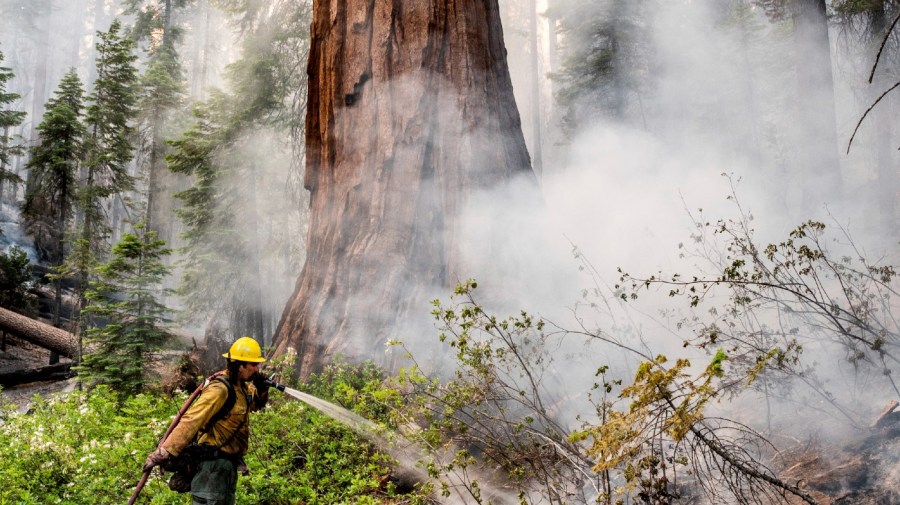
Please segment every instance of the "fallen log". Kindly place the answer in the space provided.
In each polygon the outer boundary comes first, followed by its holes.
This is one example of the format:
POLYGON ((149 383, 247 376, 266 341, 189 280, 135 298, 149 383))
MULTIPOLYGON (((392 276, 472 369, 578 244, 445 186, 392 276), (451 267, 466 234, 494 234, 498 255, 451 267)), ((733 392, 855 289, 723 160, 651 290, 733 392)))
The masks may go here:
POLYGON ((0 373, 0 385, 6 387, 40 381, 61 380, 72 377, 72 373, 71 369, 72 363, 59 363, 54 365, 24 369, 0 373))
POLYGON ((0 331, 7 332, 31 343, 58 353, 63 356, 75 359, 78 353, 77 340, 74 335, 66 331, 0 307, 0 331))
MULTIPOLYGON (((78 352, 78 345, 76 336, 64 330, 0 307, 0 332, 6 332, 34 344, 72 359, 76 359, 78 352)), ((192 340, 196 343, 200 337, 182 330, 168 329, 169 333, 185 340, 192 340)), ((85 353, 89 352, 91 348, 86 348, 85 353)))

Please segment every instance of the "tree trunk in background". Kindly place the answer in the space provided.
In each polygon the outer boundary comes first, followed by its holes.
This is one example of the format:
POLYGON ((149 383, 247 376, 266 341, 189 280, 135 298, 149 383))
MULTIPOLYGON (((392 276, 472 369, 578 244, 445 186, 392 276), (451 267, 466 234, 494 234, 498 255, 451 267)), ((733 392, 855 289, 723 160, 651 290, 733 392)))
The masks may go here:
POLYGON ((471 191, 490 188, 529 170, 530 164, 513 95, 496 0, 413 0, 386 2, 371 0, 315 0, 309 64, 309 97, 306 120, 306 159, 305 186, 310 192, 310 219, 306 262, 274 336, 277 354, 292 346, 298 353, 298 368, 303 378, 337 353, 383 357, 383 344, 412 318, 428 317, 430 289, 444 290, 465 277, 460 258, 458 215, 471 191))
POLYGON ((253 283, 249 288, 251 292, 245 299, 248 303, 247 334, 254 336, 263 345, 267 344, 264 326, 264 309, 265 305, 263 301, 262 286, 264 279, 262 272, 262 261, 260 247, 262 240, 259 230, 260 226, 257 181, 258 167, 254 164, 249 166, 247 181, 248 189, 247 194, 251 201, 247 202, 248 221, 249 225, 247 229, 254 231, 251 238, 252 246, 251 257, 247 268, 255 270, 255 275, 249 276, 253 283))
MULTIPOLYGON (((154 217, 158 218, 171 203, 170 191, 165 186, 165 172, 169 171, 164 167, 165 143, 162 133, 162 126, 165 119, 166 111, 163 106, 155 105, 151 114, 149 159, 148 164, 148 182, 146 214, 144 218, 146 229, 157 232, 159 238, 168 243, 172 242, 171 228, 161 220, 157 223, 154 217), (162 204, 159 200, 163 200, 162 204)), ((171 0, 165 0, 163 4, 163 18, 161 48, 164 51, 168 49, 174 50, 171 30, 172 12, 172 5, 171 0)))
MULTIPOLYGON (((106 14, 105 5, 106 0, 95 0, 94 7, 94 12, 93 29, 91 33, 93 37, 93 42, 90 46, 91 50, 87 57, 87 61, 92 62, 96 61, 96 45, 97 39, 96 32, 107 29, 108 19, 106 14)), ((93 89, 93 84, 97 77, 97 71, 95 65, 88 65, 88 78, 85 84, 86 89, 93 89)))
POLYGON ((538 54, 539 46, 539 37, 537 19, 537 9, 536 0, 529 0, 530 47, 531 71, 531 97, 532 143, 532 159, 534 172, 539 179, 542 175, 543 169, 541 123, 540 63, 538 54))
MULTIPOLYGON (((37 128, 41 121, 44 111, 44 106, 47 99, 47 89, 48 71, 50 55, 50 31, 53 21, 53 2, 48 2, 49 18, 47 22, 39 36, 38 44, 33 53, 35 64, 34 78, 32 100, 31 126, 30 137, 32 144, 38 137, 37 128)), ((15 196, 15 190, 12 195, 15 196)))
MULTIPOLYGON (((888 243, 895 243, 898 230, 897 202, 899 185, 895 153, 897 140, 894 135, 896 131, 892 126, 896 117, 896 98, 890 94, 873 109, 874 137, 873 147, 876 153, 875 159, 877 179, 877 208, 879 231, 889 238, 888 243)), ((890 59, 885 53, 869 87, 870 91, 869 102, 873 103, 880 95, 897 81, 895 70, 889 63, 890 59)), ((871 19, 871 36, 869 47, 878 47, 885 35, 890 23, 884 3, 874 4, 870 11, 871 19)), ((890 42, 884 51, 892 51, 890 42)))
POLYGON ((797 60, 796 65, 798 80, 799 133, 801 137, 798 144, 802 148, 798 154, 802 179, 802 205, 805 212, 821 211, 824 203, 840 199, 842 183, 838 153, 831 54, 825 0, 794 0, 793 21, 797 60))
MULTIPOLYGON (((546 140, 542 154, 542 164, 546 165, 543 169, 541 175, 542 179, 546 174, 547 167, 560 169, 565 166, 560 147, 565 142, 562 130, 563 121, 561 109, 557 102, 558 79, 551 77, 549 81, 551 89, 549 105, 550 111, 545 134, 546 140)), ((548 10, 547 21, 548 29, 548 70, 551 76, 555 76, 560 69, 559 52, 559 33, 558 20, 555 13, 551 15, 554 4, 554 0, 547 0, 548 10)))
POLYGON ((208 0, 198 0, 195 15, 192 22, 194 26, 193 31, 193 41, 191 63, 191 80, 190 97, 199 100, 203 100, 202 92, 206 85, 205 81, 206 75, 205 67, 206 63, 206 56, 204 47, 207 43, 209 24, 209 11, 208 0))

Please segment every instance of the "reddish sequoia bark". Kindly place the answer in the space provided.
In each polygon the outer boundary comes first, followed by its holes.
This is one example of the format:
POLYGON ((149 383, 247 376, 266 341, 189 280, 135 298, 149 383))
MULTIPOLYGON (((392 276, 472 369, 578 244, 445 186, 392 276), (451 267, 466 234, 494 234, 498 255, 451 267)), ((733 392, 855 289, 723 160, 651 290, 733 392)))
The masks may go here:
POLYGON ((506 62, 497 0, 316 0, 314 4, 306 133, 307 160, 305 184, 311 195, 307 261, 273 338, 278 354, 293 346, 298 351, 301 376, 306 376, 335 353, 366 354, 378 348, 408 316, 428 316, 426 287, 447 287, 464 278, 458 251, 459 232, 456 217, 470 191, 489 188, 531 169, 506 62))

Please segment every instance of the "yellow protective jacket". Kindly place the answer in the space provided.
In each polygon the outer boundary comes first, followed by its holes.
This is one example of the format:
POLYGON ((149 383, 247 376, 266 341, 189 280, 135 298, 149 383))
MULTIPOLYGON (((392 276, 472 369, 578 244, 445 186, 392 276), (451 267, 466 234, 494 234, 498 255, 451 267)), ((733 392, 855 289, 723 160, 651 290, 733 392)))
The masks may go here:
POLYGON ((187 411, 164 443, 163 448, 171 454, 176 456, 197 437, 198 444, 215 447, 225 454, 233 456, 243 456, 247 452, 250 432, 249 421, 249 412, 261 409, 265 405, 267 398, 259 394, 251 382, 233 383, 225 372, 225 376, 233 386, 235 397, 235 402, 231 412, 220 419, 205 433, 199 433, 226 402, 228 395, 227 385, 218 380, 209 380, 199 396, 187 411))

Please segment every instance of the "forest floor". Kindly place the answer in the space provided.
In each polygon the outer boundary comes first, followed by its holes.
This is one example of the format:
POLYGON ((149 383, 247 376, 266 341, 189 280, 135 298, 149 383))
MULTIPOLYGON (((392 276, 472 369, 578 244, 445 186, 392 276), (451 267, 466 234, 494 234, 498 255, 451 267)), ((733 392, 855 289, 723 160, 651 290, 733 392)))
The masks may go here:
MULTIPOLYGON (((31 368, 41 367, 48 364, 50 359, 50 351, 13 336, 9 335, 5 337, 4 345, 0 345, 0 374, 10 373, 31 368)), ((57 380, 41 381, 0 388, 0 399, 5 403, 17 405, 18 410, 26 410, 35 394, 45 396, 55 393, 72 390, 75 386, 75 379, 57 380)), ((60 358, 60 363, 66 363, 72 361, 65 358, 60 358)))

